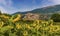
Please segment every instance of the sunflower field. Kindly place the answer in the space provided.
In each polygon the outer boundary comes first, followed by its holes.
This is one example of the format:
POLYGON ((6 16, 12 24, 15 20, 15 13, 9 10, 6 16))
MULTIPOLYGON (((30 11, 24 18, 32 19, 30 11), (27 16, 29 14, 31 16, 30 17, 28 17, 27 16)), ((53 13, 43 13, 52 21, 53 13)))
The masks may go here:
POLYGON ((0 36, 60 36, 60 24, 59 26, 60 22, 59 24, 53 22, 53 20, 43 21, 45 20, 35 20, 33 21, 21 20, 21 15, 20 14, 12 15, 0 14, 0 36))

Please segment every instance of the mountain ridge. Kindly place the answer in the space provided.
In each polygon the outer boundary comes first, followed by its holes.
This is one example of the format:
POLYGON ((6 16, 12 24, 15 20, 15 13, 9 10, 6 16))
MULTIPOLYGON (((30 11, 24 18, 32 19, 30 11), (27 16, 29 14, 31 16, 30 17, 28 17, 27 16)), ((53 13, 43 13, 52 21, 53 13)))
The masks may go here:
POLYGON ((60 13, 60 5, 54 5, 52 6, 51 6, 40 8, 35 9, 31 11, 19 12, 13 13, 16 14, 21 14, 32 13, 38 13, 36 14, 45 13, 43 14, 47 13, 45 14, 50 13, 60 13))

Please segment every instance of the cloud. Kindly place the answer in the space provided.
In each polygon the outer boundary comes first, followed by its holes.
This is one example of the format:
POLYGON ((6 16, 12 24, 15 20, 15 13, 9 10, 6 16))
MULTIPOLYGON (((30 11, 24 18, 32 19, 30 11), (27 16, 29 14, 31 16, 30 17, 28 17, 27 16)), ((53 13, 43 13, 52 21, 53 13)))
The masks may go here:
POLYGON ((11 13, 12 9, 13 9, 12 4, 13 4, 12 0, 0 0, 0 9, 2 12, 3 13, 11 13))
POLYGON ((54 4, 60 4, 60 0, 47 0, 53 3, 54 4))
POLYGON ((39 7, 38 5, 38 9, 40 7, 45 7, 49 6, 56 5, 60 4, 60 0, 40 0, 42 1, 40 5, 39 7))
POLYGON ((0 0, 0 4, 4 5, 5 6, 11 6, 13 2, 11 1, 13 0, 0 0))
POLYGON ((3 13, 7 13, 8 12, 4 9, 6 8, 3 8, 1 5, 0 7, 0 11, 3 13))
POLYGON ((0 4, 6 5, 6 1, 4 0, 0 0, 0 4))

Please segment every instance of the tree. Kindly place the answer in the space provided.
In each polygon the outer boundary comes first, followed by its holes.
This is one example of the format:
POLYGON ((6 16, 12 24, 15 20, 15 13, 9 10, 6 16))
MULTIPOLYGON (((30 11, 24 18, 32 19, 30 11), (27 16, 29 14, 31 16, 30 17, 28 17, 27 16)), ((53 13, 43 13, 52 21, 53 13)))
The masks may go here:
POLYGON ((60 14, 56 13, 57 14, 53 14, 51 17, 51 20, 52 18, 54 22, 60 22, 60 14))
POLYGON ((2 14, 0 10, 0 16, 2 14))

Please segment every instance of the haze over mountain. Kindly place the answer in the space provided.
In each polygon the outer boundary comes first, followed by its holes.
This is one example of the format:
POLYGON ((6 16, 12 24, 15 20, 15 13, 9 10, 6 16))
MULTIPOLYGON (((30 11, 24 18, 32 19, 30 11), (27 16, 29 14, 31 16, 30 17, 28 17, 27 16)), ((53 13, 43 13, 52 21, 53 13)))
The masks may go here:
POLYGON ((45 13, 49 13, 47 14, 52 13, 60 13, 60 5, 53 5, 55 6, 51 6, 40 8, 32 10, 32 11, 20 12, 14 13, 16 14, 20 14, 18 13, 22 14, 31 13, 40 13, 38 14, 45 13))

